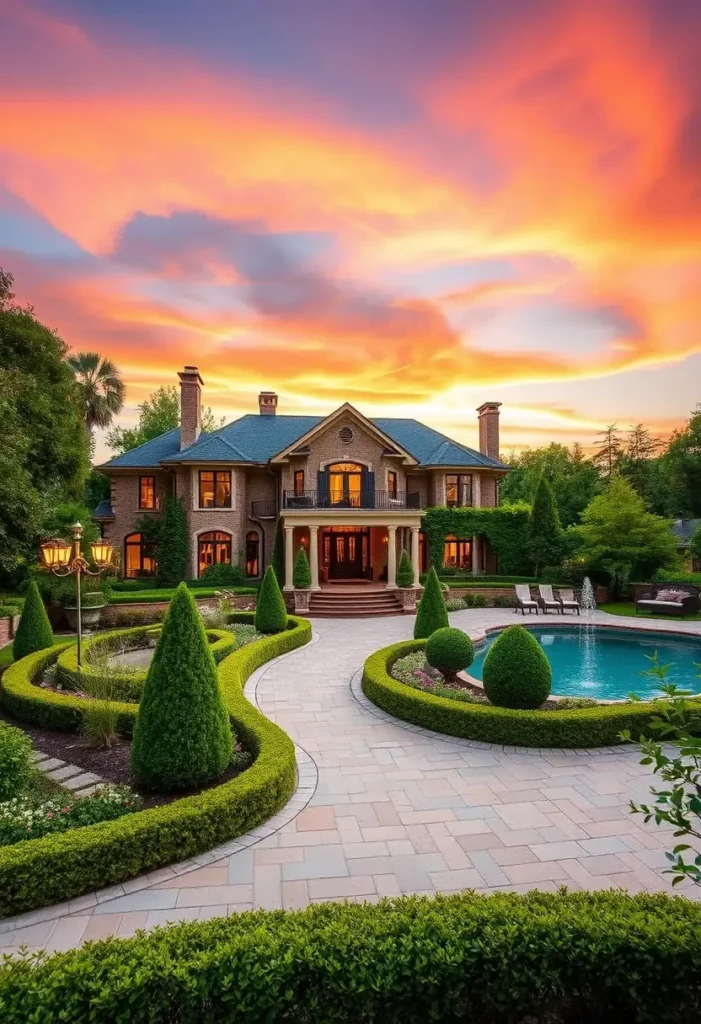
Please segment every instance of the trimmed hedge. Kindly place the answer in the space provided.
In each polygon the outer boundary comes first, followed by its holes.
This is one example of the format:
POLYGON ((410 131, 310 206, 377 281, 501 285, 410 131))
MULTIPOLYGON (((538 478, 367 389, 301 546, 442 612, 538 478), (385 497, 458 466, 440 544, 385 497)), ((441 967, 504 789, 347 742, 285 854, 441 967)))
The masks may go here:
POLYGON ((20 620, 13 642, 13 654, 16 661, 37 651, 51 647, 54 642, 53 632, 36 582, 32 580, 29 585, 20 620))
MULTIPOLYGON (((122 648, 132 650, 143 646, 148 639, 160 635, 162 625, 135 627, 96 634, 83 641, 83 667, 80 673, 77 667, 77 649, 73 646, 64 650, 57 659, 57 680, 70 689, 85 689, 84 684, 93 677, 94 659, 113 653, 122 648)), ((146 680, 147 670, 120 673, 115 667, 110 676, 116 698, 121 701, 139 703, 146 680)), ((236 641, 230 632, 224 629, 207 628, 206 633, 210 643, 210 650, 217 664, 235 649, 236 641)))
POLYGON ((484 690, 491 703, 500 707, 535 710, 540 707, 550 695, 552 678, 552 669, 545 653, 535 636, 522 626, 511 626, 499 635, 487 654, 482 673, 484 690))
MULTIPOLYGON (((311 622, 291 615, 287 631, 260 639, 232 653, 219 665, 218 674, 226 705, 236 733, 254 757, 253 765, 238 777, 199 794, 110 821, 0 849, 0 916, 17 913, 80 895, 86 891, 116 883, 167 864, 191 857, 248 831, 272 816, 289 799, 296 786, 296 767, 293 743, 287 735, 247 701, 242 692, 246 680, 254 670, 273 658, 304 645, 311 639, 311 622)), ((56 652, 55 648, 36 654, 8 668, 2 679, 2 702, 20 718, 53 726, 75 728, 80 722, 80 698, 58 695, 32 685, 32 674, 56 652)), ((132 728, 137 706, 121 704, 120 724, 130 717, 132 728)), ((236 621, 253 621, 241 613, 236 621)))
POLYGON ((0 1017, 5 1024, 111 1021, 117 1024, 292 1021, 331 1024, 423 1024, 427 1021, 493 1024, 605 1024, 621 1020, 646 1024, 690 1024, 701 1016, 701 907, 689 900, 658 894, 631 895, 614 891, 593 893, 459 894, 449 896, 401 898, 376 905, 320 904, 300 912, 260 911, 200 922, 178 924, 129 939, 111 939, 52 956, 45 961, 11 960, 0 971, 0 1017))
POLYGON ((32 745, 31 741, 25 732, 0 721, 0 802, 8 801, 21 794, 28 782, 31 774, 31 761, 32 745))
MULTIPOLYGON (((636 702, 563 710, 515 710, 479 703, 465 703, 434 695, 400 683, 390 675, 390 669, 396 660, 425 646, 425 641, 417 640, 397 643, 377 651, 366 660, 363 671, 362 688, 367 697, 380 708, 400 719, 449 735, 486 742, 532 747, 583 748, 621 744, 620 732, 627 729, 634 741, 645 734, 653 717, 660 713, 648 702, 636 702)), ((697 712, 701 712, 701 699, 687 702, 697 712)))

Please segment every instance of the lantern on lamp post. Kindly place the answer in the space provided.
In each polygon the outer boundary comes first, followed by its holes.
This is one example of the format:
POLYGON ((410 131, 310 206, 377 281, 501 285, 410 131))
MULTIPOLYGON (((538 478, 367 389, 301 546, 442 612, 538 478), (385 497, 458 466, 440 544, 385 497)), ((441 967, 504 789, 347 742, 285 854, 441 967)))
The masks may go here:
POLYGON ((78 522, 72 527, 73 537, 73 544, 58 538, 51 538, 40 545, 41 554, 44 567, 55 575, 61 577, 76 575, 77 647, 77 664, 80 669, 82 662, 82 625, 81 602, 81 575, 98 576, 112 565, 112 547, 102 539, 90 543, 91 556, 97 568, 93 570, 82 554, 81 545, 83 530, 82 525, 78 522))

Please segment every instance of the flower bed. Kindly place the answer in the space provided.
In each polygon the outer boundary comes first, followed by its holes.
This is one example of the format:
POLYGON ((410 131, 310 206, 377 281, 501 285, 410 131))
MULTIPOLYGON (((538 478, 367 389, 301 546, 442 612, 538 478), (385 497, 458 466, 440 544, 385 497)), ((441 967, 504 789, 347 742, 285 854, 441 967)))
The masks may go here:
POLYGON ((160 929, 125 940, 112 939, 54 955, 45 961, 13 959, 0 969, 0 1018, 4 1024, 93 1020, 151 1024, 239 1021, 309 1021, 340 1024, 362 1021, 386 1024, 469 1021, 493 1024, 604 1024, 619 1020, 649 1024, 688 1024, 701 1018, 701 907, 689 900, 662 895, 609 893, 545 893, 406 897, 376 905, 324 904, 299 912, 261 911, 160 929))
POLYGON ((126 786, 107 786, 99 787, 91 796, 78 797, 65 793, 40 802, 28 795, 21 795, 0 804, 0 847, 7 846, 107 820, 113 820, 140 809, 141 800, 126 786))
MULTIPOLYGON (((0 849, 0 916, 71 898, 94 888, 109 885, 206 850, 254 828, 281 808, 295 789, 296 769, 293 743, 285 733, 250 704, 243 695, 243 684, 254 670, 271 659, 306 644, 311 638, 311 622, 291 616, 286 632, 268 636, 233 652, 218 665, 219 680, 234 729, 254 758, 252 766, 237 778, 167 805, 137 812, 115 821, 101 823, 0 849)), ((30 656, 11 666, 2 678, 2 701, 19 718, 55 728, 75 729, 80 723, 84 699, 40 689, 32 684, 33 677, 65 648, 61 646, 30 656)), ((138 705, 120 703, 120 726, 131 733, 138 705)), ((241 613, 237 621, 253 621, 241 613)))
MULTIPOLYGON (((589 707, 541 709, 528 711, 500 708, 488 703, 427 692, 426 688, 408 685, 393 678, 390 671, 397 660, 425 648, 425 640, 399 642, 376 652, 365 661, 362 684, 364 693, 376 705, 396 717, 445 734, 481 741, 529 747, 587 748, 621 743, 620 732, 628 730, 632 739, 638 739, 658 712, 651 702, 618 703, 589 707)), ((696 708, 701 710, 701 701, 689 701, 696 708)))

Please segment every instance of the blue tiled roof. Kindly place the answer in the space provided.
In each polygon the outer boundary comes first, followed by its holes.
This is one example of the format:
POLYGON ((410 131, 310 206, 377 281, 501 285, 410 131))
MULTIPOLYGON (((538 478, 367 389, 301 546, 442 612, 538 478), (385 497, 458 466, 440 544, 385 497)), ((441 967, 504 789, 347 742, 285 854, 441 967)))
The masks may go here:
POLYGON ((114 514, 110 499, 103 499, 94 510, 93 516, 98 519, 100 518, 113 517, 114 514))
POLYGON ((154 467, 172 455, 178 452, 180 448, 180 428, 177 427, 138 447, 121 455, 115 457, 97 468, 147 468, 154 467))
POLYGON ((672 525, 671 530, 677 536, 680 546, 688 547, 695 531, 701 523, 701 519, 691 519, 687 520, 676 520, 672 525))
MULTIPOLYGON (((180 430, 176 429, 110 461, 103 468, 133 468, 155 466, 162 462, 241 462, 266 463, 322 421, 325 417, 248 414, 212 433, 201 435, 196 443, 180 452, 180 430)), ((456 466, 494 468, 506 468, 503 464, 457 442, 414 419, 390 418, 377 418, 370 421, 380 430, 412 455, 424 466, 456 466)))

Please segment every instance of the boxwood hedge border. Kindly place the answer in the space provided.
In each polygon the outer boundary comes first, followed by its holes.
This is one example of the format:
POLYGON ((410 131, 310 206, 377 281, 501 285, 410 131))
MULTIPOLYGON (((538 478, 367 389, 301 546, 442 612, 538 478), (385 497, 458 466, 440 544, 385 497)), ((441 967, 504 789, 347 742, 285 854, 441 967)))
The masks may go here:
MULTIPOLYGON (((83 666, 79 673, 77 663, 77 650, 74 644, 60 652, 57 661, 57 681, 74 690, 85 690, 85 682, 97 677, 91 660, 103 654, 112 653, 125 642, 130 650, 140 647, 140 642, 159 635, 163 625, 158 624, 113 630, 92 635, 83 642, 83 666)), ((146 680, 147 669, 128 672, 111 671, 110 678, 116 696, 127 702, 138 702, 146 680)), ((235 649, 236 641, 232 633, 224 629, 205 628, 210 642, 210 649, 217 664, 235 649)))
POLYGON ((326 903, 299 912, 261 911, 155 929, 128 939, 110 939, 51 956, 48 960, 13 959, 0 969, 0 1019, 6 1024, 109 1020, 119 1024, 197 1024, 202 1021, 322 1021, 326 1024, 348 1024, 358 1021, 386 1024, 469 1021, 508 1024, 523 1021, 577 1024, 626 1020, 640 1024, 677 1024, 699 1020, 701 1013, 701 906, 679 896, 612 892, 459 894, 433 897, 405 897, 375 905, 326 903))
MULTIPOLYGON (((310 621, 290 615, 286 632, 265 637, 229 654, 218 666, 219 679, 234 729, 255 758, 250 768, 234 779, 195 795, 117 819, 0 849, 0 917, 72 898, 207 851, 256 827, 277 812, 293 794, 296 784, 295 747, 287 734, 248 702, 242 691, 247 678, 261 665, 310 641, 312 633, 310 621)), ((42 690, 32 684, 31 677, 56 655, 56 647, 30 656, 9 667, 2 680, 2 700, 18 718, 57 728, 75 728, 81 719, 79 706, 86 700, 42 690)), ((139 706, 123 703, 120 718, 134 720, 139 706)))
MULTIPOLYGON (((534 748, 591 748, 621 744, 620 733, 628 729, 633 740, 639 739, 645 732, 656 711, 650 702, 609 704, 577 709, 524 711, 501 708, 486 704, 473 704, 455 701, 413 688, 397 681, 390 674, 392 665, 400 658, 425 647, 425 640, 399 642, 381 649, 369 656, 364 665, 362 677, 362 690, 370 701, 394 717, 444 734, 482 742, 534 748)), ((701 709, 701 701, 689 701, 696 709, 701 709)))

